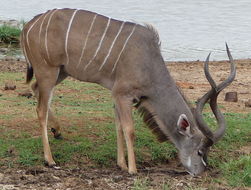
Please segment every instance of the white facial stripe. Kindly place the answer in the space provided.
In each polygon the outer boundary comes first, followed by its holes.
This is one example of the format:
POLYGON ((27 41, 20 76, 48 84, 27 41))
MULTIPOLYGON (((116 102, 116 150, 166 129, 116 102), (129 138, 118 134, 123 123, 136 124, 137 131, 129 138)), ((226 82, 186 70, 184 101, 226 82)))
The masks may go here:
POLYGON ((201 160, 204 166, 206 167, 207 165, 203 158, 201 156, 201 160))
POLYGON ((94 24, 95 20, 97 16, 97 14, 95 14, 92 21, 89 29, 85 40, 84 46, 82 50, 78 65, 77 64, 77 69, 80 64, 82 59, 82 58, 84 54, 84 53, 87 43, 89 36, 94 24))
POLYGON ((48 30, 50 23, 51 20, 53 15, 54 15, 57 10, 58 9, 52 11, 54 12, 51 13, 47 23, 45 34, 45 47, 48 59, 50 59, 49 55, 48 46, 48 30))
POLYGON ((135 24, 131 32, 127 38, 124 44, 124 45, 121 50, 116 61, 112 70, 112 74, 113 73, 119 60, 121 55, 127 44, 130 38, 134 32, 137 24, 135 24))
POLYGON ((108 58, 109 57, 113 47, 117 39, 123 28, 125 22, 123 22, 120 27, 118 32, 113 41, 109 49, 108 53, 100 67, 99 70, 101 70, 105 64, 108 58))
POLYGON ((65 47, 65 51, 67 59, 66 66, 69 62, 69 56, 67 51, 68 43, 69 34, 73 20, 78 10, 77 8, 73 13, 71 19, 70 19, 66 34, 65 47))
POLYGON ((84 69, 86 70, 86 69, 91 63, 95 58, 97 55, 99 51, 105 36, 107 31, 110 24, 110 22, 111 18, 109 18, 105 29, 102 36, 98 46, 95 53, 93 57, 85 67, 84 69))
POLYGON ((192 173, 188 171, 187 171, 191 176, 195 176, 196 175, 192 173))
POLYGON ((190 167, 191 165, 191 156, 189 156, 187 162, 187 167, 190 167))

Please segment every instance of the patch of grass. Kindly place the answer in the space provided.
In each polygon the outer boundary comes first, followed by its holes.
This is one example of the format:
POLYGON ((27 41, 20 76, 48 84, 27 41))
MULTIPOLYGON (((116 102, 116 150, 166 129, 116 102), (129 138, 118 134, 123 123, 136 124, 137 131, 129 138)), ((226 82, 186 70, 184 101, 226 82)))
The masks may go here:
POLYGON ((70 160, 76 161, 75 159, 76 157, 87 156, 89 152, 93 149, 93 145, 92 142, 85 138, 81 138, 83 139, 79 139, 63 140, 65 141, 61 140, 51 139, 51 146, 53 147, 54 157, 57 162, 60 165, 62 165, 66 163, 72 161, 70 160))
MULTIPOLYGON (((114 119, 113 103, 109 91, 97 85, 88 83, 82 83, 72 79, 67 79, 57 86, 54 93, 54 97, 52 101, 52 108, 56 116, 59 120, 61 124, 64 140, 55 140, 50 133, 49 137, 53 154, 56 162, 63 167, 72 167, 78 165, 87 165, 109 167, 116 165, 116 133, 114 119)), ((24 167, 35 165, 43 165, 43 152, 36 112, 36 99, 33 97, 29 99, 18 96, 18 93, 28 88, 24 83, 24 75, 19 73, 0 73, 0 87, 3 87, 6 81, 11 81, 15 83, 18 88, 14 91, 6 91, 0 90, 0 162, 0 166, 4 165, 10 167, 24 167)), ((227 183, 229 187, 243 187, 250 186, 250 155, 245 155, 245 153, 238 151, 243 147, 250 146, 251 140, 251 114, 244 114, 226 113, 225 115, 228 127, 224 136, 217 144, 212 147, 208 157, 210 165, 214 171, 218 171, 219 175, 216 177, 206 177, 205 182, 210 183, 209 187, 214 187, 214 183, 227 183)), ((147 127, 142 123, 142 119, 135 109, 133 113, 136 135, 135 149, 137 161, 137 166, 140 167, 146 163, 166 163, 166 160, 177 158, 177 150, 170 142, 158 143, 156 139, 147 127)), ((134 189, 149 189, 149 179, 143 179, 139 178, 134 185, 134 189)), ((215 129, 216 123, 213 114, 205 112, 204 116, 208 123, 215 129)), ((160 189, 171 189, 169 183, 160 184, 160 189)))
MULTIPOLYGON (((209 164, 214 167, 217 168, 222 164, 222 161, 227 161, 229 160, 228 156, 230 153, 235 154, 237 149, 238 150, 243 146, 246 144, 251 142, 251 132, 250 128, 251 124, 251 114, 242 114, 228 113, 230 114, 225 114, 225 116, 227 123, 227 127, 226 132, 222 139, 213 147, 213 151, 210 152, 209 160, 209 164)), ((216 125, 216 122, 213 122, 211 116, 210 118, 208 113, 206 118, 211 124, 211 126, 216 125)))
POLYGON ((42 148, 41 139, 39 138, 21 138, 17 139, 9 139, 3 143, 3 139, 0 140, 0 144, 4 146, 0 146, 0 159, 3 160, 2 164, 6 164, 9 166, 19 164, 25 166, 30 166, 35 165, 40 163, 43 159, 41 155, 42 148))
POLYGON ((134 186, 133 184, 132 190, 145 190, 149 189, 148 184, 149 186, 149 179, 147 178, 139 178, 134 181, 134 186))
MULTIPOLYGON (((150 181, 151 183, 151 179, 147 176, 143 178, 141 177, 136 178, 134 181, 133 187, 130 189, 135 190, 146 190, 153 189, 153 186, 152 188, 150 181)), ((157 189, 163 190, 167 190, 176 189, 175 187, 172 187, 171 182, 167 179, 164 181, 162 181, 159 183, 157 185, 158 188, 157 189)), ((156 187, 154 187, 155 190, 156 187)))
POLYGON ((223 171, 223 173, 225 177, 228 181, 230 185, 236 187, 236 186, 240 187, 244 187, 246 186, 251 187, 251 156, 245 155, 246 156, 241 156, 237 159, 232 159, 234 158, 229 159, 229 161, 225 163, 220 166, 223 171))
MULTIPOLYGON (((250 146, 251 142, 251 128, 250 130, 251 122, 251 114, 246 114, 226 113, 225 116, 227 123, 227 127, 226 132, 223 138, 215 145, 214 145, 209 154, 208 160, 210 165, 216 170, 220 170, 222 174, 221 179, 215 181, 227 180, 229 184, 234 187, 240 187, 251 186, 251 155, 245 155, 245 153, 240 151, 241 148, 245 146, 250 146)), ((215 126, 216 124, 215 120, 210 116, 212 114, 206 114, 206 118, 208 122, 211 126, 215 126)))
POLYGON ((2 25, 1 27, 0 25, 0 43, 11 44, 15 44, 19 43, 19 38, 21 31, 21 29, 19 28, 6 25, 2 25))

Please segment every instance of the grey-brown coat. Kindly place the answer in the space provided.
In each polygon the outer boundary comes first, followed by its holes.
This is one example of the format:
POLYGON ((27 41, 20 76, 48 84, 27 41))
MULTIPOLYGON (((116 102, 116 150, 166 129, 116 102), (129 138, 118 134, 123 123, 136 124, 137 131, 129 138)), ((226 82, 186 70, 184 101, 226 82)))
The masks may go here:
POLYGON ((47 119, 54 121, 54 137, 60 137, 60 127, 50 110, 50 104, 53 88, 69 75, 81 81, 97 83, 111 90, 115 108, 115 117, 117 133, 117 163, 122 169, 127 170, 123 144, 125 138, 128 154, 128 173, 136 173, 136 169, 134 149, 134 130, 132 116, 132 107, 136 106, 143 116, 145 122, 158 137, 159 141, 170 139, 178 149, 181 161, 192 176, 201 173, 205 168, 205 160, 209 147, 223 135, 225 129, 224 118, 217 107, 217 96, 222 89, 233 81, 235 73, 235 67, 228 49, 229 56, 232 68, 230 77, 221 84, 222 88, 218 88, 212 80, 207 68, 205 68, 206 76, 213 88, 199 101, 195 116, 167 70, 160 51, 160 44, 157 32, 150 26, 143 26, 135 23, 120 21, 91 12, 77 9, 54 9, 35 17, 26 24, 21 35, 21 44, 28 64, 27 83, 31 80, 34 72, 36 80, 32 87, 38 99, 37 111, 42 133, 45 161, 51 166, 55 165, 50 149, 47 132, 47 119), (215 115, 219 122, 219 128, 214 135, 203 121, 201 113, 203 106, 209 100, 215 115))

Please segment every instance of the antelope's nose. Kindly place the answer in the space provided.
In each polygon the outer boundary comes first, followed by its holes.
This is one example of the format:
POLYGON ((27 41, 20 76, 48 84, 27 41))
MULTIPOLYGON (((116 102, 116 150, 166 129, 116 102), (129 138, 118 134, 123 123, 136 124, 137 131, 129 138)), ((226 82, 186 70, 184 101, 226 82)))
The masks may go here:
POLYGON ((200 166, 199 165, 195 165, 193 168, 189 168, 187 171, 191 176, 195 177, 199 175, 205 171, 205 169, 204 165, 200 166))
POLYGON ((196 175, 194 173, 187 171, 191 176, 195 177, 196 175))

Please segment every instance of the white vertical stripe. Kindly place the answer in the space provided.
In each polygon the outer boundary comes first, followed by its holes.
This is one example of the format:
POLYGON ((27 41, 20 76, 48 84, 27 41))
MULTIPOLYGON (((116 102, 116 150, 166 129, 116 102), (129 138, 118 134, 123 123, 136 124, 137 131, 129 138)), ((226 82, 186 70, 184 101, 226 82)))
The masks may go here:
POLYGON ((47 23, 45 35, 45 47, 48 59, 49 60, 50 59, 49 55, 48 46, 48 31, 49 25, 53 15, 54 15, 57 10, 58 9, 52 11, 54 12, 51 13, 47 23))
POLYGON ((26 37, 27 44, 29 51, 30 49, 29 38, 29 34, 31 30, 34 26, 40 19, 42 16, 39 16, 35 22, 32 23, 34 24, 32 24, 27 32, 26 37))
POLYGON ((47 65, 48 65, 47 61, 43 58, 44 63, 47 65))
MULTIPOLYGON (((42 15, 45 15, 41 23, 39 31, 39 44, 41 48, 41 39, 42 27, 47 16, 48 16, 51 11, 48 12, 42 15)), ((45 63, 47 64, 46 60, 45 63)), ((42 17, 42 16, 41 15, 41 17, 42 17)))
POLYGON ((78 68, 80 64, 83 57, 84 53, 87 43, 89 36, 94 24, 95 20, 97 16, 97 14, 94 15, 94 16, 91 24, 86 37, 83 49, 82 50, 78 65, 77 64, 77 68, 78 68))
POLYGON ((125 22, 123 22, 120 27, 118 32, 113 41, 110 47, 107 55, 104 60, 99 69, 99 71, 102 69, 106 62, 108 58, 109 57, 113 47, 117 39, 123 28, 125 22))
POLYGON ((187 167, 191 167, 191 156, 189 156, 187 160, 187 164, 186 162, 187 166, 187 167))
POLYGON ((127 44, 130 38, 134 32, 137 24, 135 24, 131 32, 127 38, 124 44, 124 45, 121 50, 116 61, 112 70, 112 74, 113 73, 119 60, 121 55, 127 44))
POLYGON ((96 50, 96 51, 93 57, 85 67, 84 70, 86 70, 86 69, 91 63, 95 58, 96 57, 98 52, 99 52, 101 46, 104 38, 105 36, 110 23, 111 18, 109 18, 105 29, 102 36, 97 49, 96 50))
POLYGON ((70 33, 71 26, 76 13, 77 13, 78 9, 76 9, 73 13, 71 18, 69 22, 68 28, 66 34, 65 47, 65 51, 67 59, 66 66, 69 62, 69 56, 67 51, 68 45, 69 31, 70 33))
POLYGON ((25 57, 27 61, 29 66, 31 66, 31 64, 27 55, 25 44, 24 40, 25 42, 24 31, 22 34, 22 38, 23 52, 25 57))
POLYGON ((42 27, 45 20, 48 15, 49 15, 50 11, 46 13, 45 14, 45 15, 41 23, 39 31, 39 45, 41 41, 41 39, 42 27))

